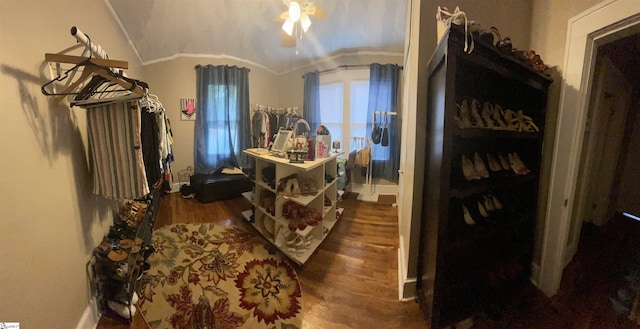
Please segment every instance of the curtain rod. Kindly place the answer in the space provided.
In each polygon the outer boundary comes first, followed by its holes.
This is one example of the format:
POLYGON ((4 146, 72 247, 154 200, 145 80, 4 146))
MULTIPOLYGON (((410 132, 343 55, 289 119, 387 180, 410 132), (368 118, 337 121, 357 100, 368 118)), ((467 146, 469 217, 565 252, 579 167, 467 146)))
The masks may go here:
MULTIPOLYGON (((337 66, 334 68, 322 70, 317 73, 321 73, 319 74, 326 73, 336 71, 342 69, 349 70, 347 69, 354 68, 369 68, 371 64, 355 64, 353 65, 341 65, 337 66)), ((404 66, 398 66, 402 71, 403 67, 404 66)), ((301 77, 304 78, 304 75, 301 77)))

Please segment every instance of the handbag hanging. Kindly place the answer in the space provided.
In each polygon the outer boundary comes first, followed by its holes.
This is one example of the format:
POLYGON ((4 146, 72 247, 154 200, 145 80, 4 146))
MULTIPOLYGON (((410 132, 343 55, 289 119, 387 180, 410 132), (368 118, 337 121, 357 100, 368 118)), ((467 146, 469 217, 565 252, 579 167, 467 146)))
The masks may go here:
POLYGON ((373 143, 375 144, 379 144, 381 140, 381 136, 382 130, 379 121, 380 120, 376 120, 378 114, 374 114, 374 120, 373 125, 371 138, 373 143))
POLYGON ((388 126, 386 114, 385 116, 384 123, 384 128, 382 128, 381 135, 381 145, 386 147, 387 146, 389 145, 389 140, 387 124, 388 126))
POLYGON ((298 119, 295 124, 292 135, 293 140, 292 145, 294 149, 301 150, 308 150, 308 140, 310 129, 310 127, 306 120, 302 119, 298 119), (303 124, 306 127, 307 131, 303 133, 298 130, 299 125, 303 124))

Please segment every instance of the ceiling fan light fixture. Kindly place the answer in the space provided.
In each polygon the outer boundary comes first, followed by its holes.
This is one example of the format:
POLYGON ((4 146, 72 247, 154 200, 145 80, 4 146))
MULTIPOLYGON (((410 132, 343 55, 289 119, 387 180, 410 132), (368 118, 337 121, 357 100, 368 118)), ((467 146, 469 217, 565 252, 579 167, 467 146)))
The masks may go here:
POLYGON ((305 33, 306 33, 311 25, 311 21, 308 15, 304 14, 300 17, 300 20, 301 26, 304 32, 305 33))
POLYGON ((289 10, 288 8, 289 15, 289 19, 291 19, 294 23, 298 21, 300 19, 301 13, 301 9, 299 4, 295 1, 291 1, 289 4, 289 10))
POLYGON ((289 18, 284 22, 282 26, 282 30, 290 36, 292 36, 295 22, 289 18))

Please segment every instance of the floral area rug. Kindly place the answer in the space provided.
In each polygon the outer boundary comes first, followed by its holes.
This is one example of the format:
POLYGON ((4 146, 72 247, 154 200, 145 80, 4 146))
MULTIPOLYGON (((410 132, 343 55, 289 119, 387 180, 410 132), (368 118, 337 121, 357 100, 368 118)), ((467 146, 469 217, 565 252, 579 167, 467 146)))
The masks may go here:
POLYGON ((254 235, 236 227, 210 224, 176 224, 159 228, 153 233, 152 240, 156 252, 148 259, 151 267, 141 280, 139 308, 151 328, 212 328, 221 329, 244 328, 297 329, 302 327, 302 299, 301 288, 295 271, 278 252, 254 235))

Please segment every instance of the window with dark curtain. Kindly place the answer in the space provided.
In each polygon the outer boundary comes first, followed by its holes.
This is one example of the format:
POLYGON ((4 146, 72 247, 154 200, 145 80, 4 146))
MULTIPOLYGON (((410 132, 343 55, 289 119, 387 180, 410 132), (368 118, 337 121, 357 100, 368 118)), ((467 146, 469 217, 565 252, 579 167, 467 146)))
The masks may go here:
POLYGON ((194 168, 196 173, 207 174, 215 172, 223 168, 232 168, 237 167, 246 168, 250 166, 250 159, 241 151, 251 147, 250 133, 249 90, 248 79, 249 69, 235 66, 203 66, 197 65, 196 69, 197 73, 197 113, 194 131, 194 168))
POLYGON ((370 65, 369 97, 368 106, 367 131, 372 131, 374 117, 373 112, 395 112, 395 115, 381 114, 377 116, 377 122, 381 122, 386 134, 386 143, 374 144, 373 149, 374 158, 372 162, 372 176, 384 178, 398 183, 399 177, 398 170, 399 168, 401 137, 400 131, 401 121, 400 107, 398 105, 398 87, 400 66, 393 64, 388 64, 384 65, 375 63, 370 65))
POLYGON ((320 84, 319 73, 317 70, 313 72, 309 72, 303 76, 304 82, 303 109, 303 114, 310 127, 312 132, 314 132, 322 122, 320 107, 320 84))

